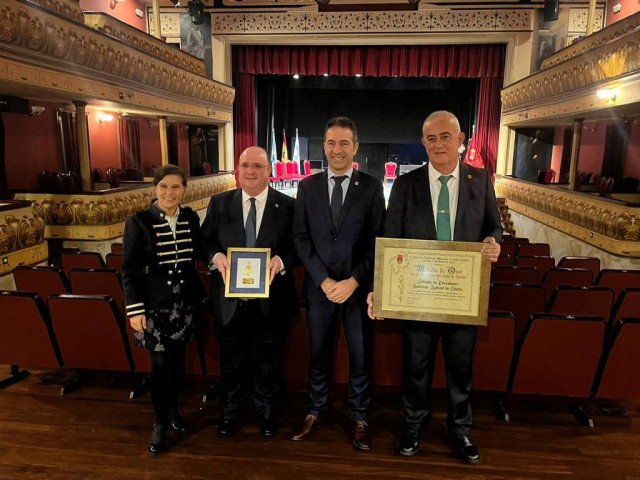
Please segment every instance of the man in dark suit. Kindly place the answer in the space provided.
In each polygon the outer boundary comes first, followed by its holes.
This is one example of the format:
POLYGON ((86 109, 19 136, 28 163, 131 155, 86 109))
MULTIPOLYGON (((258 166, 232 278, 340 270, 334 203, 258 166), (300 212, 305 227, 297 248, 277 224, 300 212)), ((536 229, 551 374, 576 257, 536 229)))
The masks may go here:
POLYGON ((325 129, 324 150, 330 169, 300 181, 295 211, 293 238, 297 253, 306 270, 307 319, 310 344, 310 381, 308 413, 302 425, 291 436, 291 440, 305 440, 318 425, 318 420, 328 409, 328 398, 332 372, 332 361, 337 319, 341 318, 349 353, 348 415, 353 422, 353 446, 365 451, 371 449, 371 436, 366 417, 371 393, 371 324, 366 311, 366 295, 371 286, 376 236, 381 232, 384 213, 384 199, 381 181, 353 168, 353 159, 359 146, 355 124, 347 117, 336 117, 329 121, 325 129))
POLYGON ((294 199, 268 187, 270 168, 267 152, 259 147, 249 147, 240 155, 238 168, 241 188, 212 196, 203 225, 203 235, 213 269, 212 280, 212 301, 216 335, 220 344, 221 387, 220 396, 222 419, 218 428, 219 437, 230 437, 235 433, 239 414, 243 407, 249 385, 260 420, 261 435, 268 436, 274 435, 279 408, 282 402, 282 369, 284 344, 287 322, 298 310, 293 273, 297 262, 291 237, 294 199), (271 248, 269 299, 241 299, 225 297, 225 277, 229 264, 226 254, 228 247, 271 248))
MULTIPOLYGON (((469 166, 458 160, 458 149, 464 139, 457 119, 451 112, 437 111, 428 116, 423 125, 423 142, 429 158, 428 164, 399 177, 395 181, 389 200, 384 232, 384 237, 397 238, 486 242, 482 253, 494 263, 498 259, 502 228, 491 178, 485 170, 469 166)), ((447 425, 450 436, 458 454, 466 463, 477 463, 481 460, 478 450, 469 435, 472 419, 469 395, 472 381, 472 364, 477 334, 477 326, 411 321, 403 321, 404 358, 403 363, 403 409, 405 428, 399 444, 399 454, 413 456, 418 450, 422 432, 422 426, 429 414, 429 391, 438 342, 442 339, 448 390, 447 425)), ((373 293, 368 299, 371 316, 373 293)))

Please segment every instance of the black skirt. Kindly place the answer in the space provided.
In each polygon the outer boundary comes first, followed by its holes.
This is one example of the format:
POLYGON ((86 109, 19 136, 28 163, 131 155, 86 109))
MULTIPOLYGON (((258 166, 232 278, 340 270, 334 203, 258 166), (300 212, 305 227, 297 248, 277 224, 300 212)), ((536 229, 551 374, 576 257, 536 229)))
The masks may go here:
POLYGON ((166 351, 175 347, 184 345, 193 339, 196 326, 197 310, 196 306, 190 303, 181 292, 180 285, 175 285, 170 298, 159 308, 148 309, 146 315, 147 329, 142 333, 134 332, 134 341, 135 345, 153 352, 159 352, 166 351))

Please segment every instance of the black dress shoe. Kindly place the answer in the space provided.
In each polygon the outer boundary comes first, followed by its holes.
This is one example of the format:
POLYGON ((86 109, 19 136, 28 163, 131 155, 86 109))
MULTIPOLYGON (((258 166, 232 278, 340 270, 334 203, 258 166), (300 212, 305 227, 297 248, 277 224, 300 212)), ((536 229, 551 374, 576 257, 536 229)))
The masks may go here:
POLYGON ((222 419, 218 426, 218 435, 221 437, 230 437, 235 434, 237 429, 236 420, 222 419))
POLYGON ((469 464, 476 464, 480 463, 480 457, 478 449, 474 443, 468 435, 460 435, 456 436, 453 436, 453 442, 458 454, 463 461, 469 464))
POLYGON ((187 430, 187 426, 185 421, 177 408, 169 410, 169 420, 171 428, 175 431, 181 434, 185 434, 187 430))
POLYGON ((419 444, 421 437, 421 428, 413 425, 406 427, 400 440, 398 448, 398 454, 405 456, 413 456, 418 452, 419 448, 419 444))
POLYGON ((269 437, 275 435, 276 429, 276 421, 273 419, 262 419, 260 422, 260 431, 261 435, 265 437, 269 437))
POLYGON ((155 423, 151 439, 149 443, 148 448, 150 454, 154 455, 158 455, 164 448, 164 443, 166 438, 167 426, 162 424, 155 423))

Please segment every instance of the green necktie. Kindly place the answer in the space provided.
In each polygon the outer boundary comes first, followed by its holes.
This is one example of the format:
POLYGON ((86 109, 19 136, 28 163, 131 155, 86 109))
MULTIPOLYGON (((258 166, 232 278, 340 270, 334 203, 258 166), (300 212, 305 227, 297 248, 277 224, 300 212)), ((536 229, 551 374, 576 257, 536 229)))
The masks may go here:
POLYGON ((437 203, 437 216, 436 220, 437 236, 437 240, 451 240, 451 223, 449 209, 449 192, 447 184, 452 175, 442 175, 438 179, 442 184, 437 203))

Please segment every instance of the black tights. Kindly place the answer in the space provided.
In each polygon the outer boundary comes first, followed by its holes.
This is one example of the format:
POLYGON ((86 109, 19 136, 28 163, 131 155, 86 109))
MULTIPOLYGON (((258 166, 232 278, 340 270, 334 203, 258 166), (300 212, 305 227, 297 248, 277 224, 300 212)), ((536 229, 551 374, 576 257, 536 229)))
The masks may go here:
POLYGON ((151 366, 151 385, 150 389, 152 402, 156 418, 156 423, 165 425, 168 423, 169 411, 172 409, 177 409, 178 398, 183 385, 185 373, 185 346, 179 346, 160 352, 150 352, 151 366))

